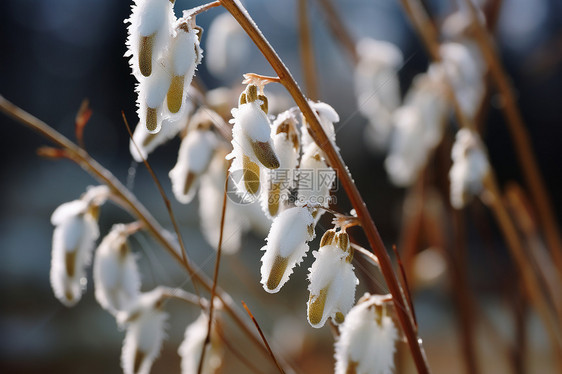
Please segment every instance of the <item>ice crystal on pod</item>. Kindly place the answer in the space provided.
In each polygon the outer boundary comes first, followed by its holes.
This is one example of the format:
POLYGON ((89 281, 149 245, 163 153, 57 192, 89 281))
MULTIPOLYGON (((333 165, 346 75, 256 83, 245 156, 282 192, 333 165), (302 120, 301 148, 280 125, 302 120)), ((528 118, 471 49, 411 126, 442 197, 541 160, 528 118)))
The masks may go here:
POLYGON ((172 181, 172 190, 177 200, 184 204, 190 203, 196 193, 196 186, 199 182, 199 178, 207 169, 212 159, 214 153, 219 143, 218 138, 212 130, 212 121, 219 119, 218 115, 205 108, 201 108, 193 117, 190 123, 190 129, 180 145, 177 162, 174 168, 168 173, 172 181))
POLYGON ((275 169, 279 168, 279 160, 274 152, 271 137, 271 126, 268 116, 267 98, 263 94, 262 89, 258 94, 258 87, 254 84, 249 84, 240 97, 238 108, 232 109, 233 137, 232 141, 233 151, 226 157, 233 160, 230 170, 231 174, 241 174, 241 182, 236 185, 239 195, 249 202, 259 192, 260 184, 260 168, 275 169))
POLYGON ((149 292, 142 293, 137 300, 137 303, 127 311, 122 311, 117 314, 117 319, 120 324, 126 326, 126 334, 122 350, 121 359, 121 365, 125 374, 148 374, 154 361, 159 355, 165 335, 164 328, 167 315, 163 310, 164 293, 163 288, 159 287, 149 292))
POLYGON ((392 129, 392 114, 400 104, 400 88, 398 76, 398 71, 403 61, 403 56, 401 52, 393 43, 366 38, 358 41, 357 48, 359 60, 354 73, 355 91, 359 111, 369 120, 369 125, 366 129, 367 137, 376 149, 382 149, 386 148, 392 129))
MULTIPOLYGON (((178 350, 181 360, 181 374, 197 374, 202 351, 205 344, 205 339, 207 334, 209 318, 203 311, 198 318, 191 324, 187 328, 185 332, 185 337, 178 350)), ((206 346, 205 359, 203 364, 201 373, 210 374, 217 372, 220 368, 222 364, 223 352, 220 343, 220 337, 213 333, 215 329, 212 329, 210 343, 206 346)), ((213 326, 218 322, 214 321, 213 326)))
POLYGON ((153 64, 164 51, 167 47, 172 30, 172 25, 175 19, 173 11, 174 0, 135 0, 135 4, 132 7, 132 14, 125 22, 129 23, 127 45, 128 49, 125 56, 130 56, 130 64, 134 75, 139 80, 143 77, 147 77, 151 75, 153 70, 153 64))
POLYGON ((263 186, 261 200, 261 204, 265 214, 269 217, 275 217, 283 209, 283 204, 289 200, 290 190, 295 187, 296 181, 296 168, 299 160, 300 142, 297 126, 297 120, 291 109, 278 115, 273 124, 272 130, 273 134, 273 146, 276 154, 279 160, 279 168, 274 170, 266 170, 263 174, 263 186))
POLYGON ((135 257, 131 250, 127 240, 129 235, 136 230, 130 225, 118 224, 113 226, 109 234, 106 235, 97 249, 95 254, 93 272, 95 288, 95 295, 98 302, 103 308, 114 314, 120 311, 126 310, 135 303, 140 293, 141 280, 135 257))
POLYGON ((223 77, 229 72, 237 71, 238 75, 248 60, 250 50, 250 46, 248 37, 235 19, 227 12, 217 16, 210 25, 206 41, 207 49, 207 57, 206 61, 207 67, 212 74, 219 77, 223 77))
POLYGON ((460 129, 457 134, 455 142, 453 146, 451 155, 453 162, 449 175, 450 183, 451 181, 450 192, 451 205, 457 209, 461 209, 469 202, 473 195, 479 194, 483 189, 483 180, 489 172, 490 168, 489 162, 483 145, 478 135, 473 131, 466 129, 460 129))
POLYGON ((261 250, 265 252, 261 260, 262 264, 261 269, 261 282, 265 291, 272 293, 278 292, 282 286, 286 283, 293 270, 293 267, 301 262, 309 247, 307 243, 314 238, 314 220, 308 208, 306 207, 294 207, 283 211, 275 218, 271 226, 267 239, 267 243, 261 250))
MULTIPOLYGON (((340 120, 338 113, 329 105, 325 103, 321 102, 314 102, 309 100, 309 103, 313 110, 317 113, 320 120, 321 125, 328 138, 335 144, 336 135, 334 125, 336 123, 340 120)), ((314 141, 308 130, 306 123, 307 123, 306 118, 302 117, 302 145, 303 149, 308 148, 309 145, 314 143, 314 141)), ((321 148, 324 146, 321 144, 317 145, 321 148)))
POLYGON ((359 303, 351 309, 344 322, 340 327, 340 336, 335 344, 336 374, 356 373, 367 374, 392 374, 394 367, 395 344, 398 339, 398 332, 391 317, 387 315, 385 303, 385 296, 367 294, 362 299, 366 300, 359 303))
POLYGON ((103 204, 111 192, 107 186, 98 186, 90 188, 80 199, 62 204, 54 211, 51 217, 51 222, 55 227, 53 235, 50 280, 55 296, 66 306, 73 306, 79 301, 86 284, 85 269, 91 262, 92 250, 96 240, 99 236, 99 230, 97 221, 99 206, 103 204))
POLYGON ((396 110, 393 115, 394 128, 392 133, 389 154, 385 161, 385 167, 392 182, 399 186, 408 186, 412 184, 427 161, 430 151, 441 141, 448 108, 442 79, 438 78, 438 72, 443 72, 438 66, 434 66, 431 74, 421 74, 416 77, 412 86, 406 96, 403 105, 396 110))
POLYGON ((355 294, 355 290, 358 280, 354 273, 354 268, 351 263, 353 254, 347 233, 341 232, 336 233, 335 230, 328 230, 322 238, 319 250, 313 252, 315 260, 310 269, 308 278, 310 282, 309 287, 310 296, 307 305, 307 312, 308 320, 311 326, 317 328, 323 327, 329 316, 338 323, 342 323, 345 316, 353 306, 355 294))

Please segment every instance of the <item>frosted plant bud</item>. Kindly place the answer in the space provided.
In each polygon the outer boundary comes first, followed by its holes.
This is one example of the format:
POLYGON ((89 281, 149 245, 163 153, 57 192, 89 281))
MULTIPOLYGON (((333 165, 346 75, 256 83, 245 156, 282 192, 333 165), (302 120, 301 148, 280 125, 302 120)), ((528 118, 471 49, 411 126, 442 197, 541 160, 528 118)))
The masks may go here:
POLYGON ((233 160, 230 172, 234 174, 242 172, 242 182, 236 186, 239 194, 243 199, 249 201, 259 192, 260 184, 260 168, 275 169, 279 168, 279 160, 273 149, 271 138, 271 125, 267 113, 267 98, 258 92, 258 87, 250 83, 241 95, 238 108, 232 110, 233 136, 232 145, 234 150, 226 157, 233 160))
POLYGON ((366 129, 368 139, 376 149, 385 149, 389 140, 392 128, 392 113, 400 104, 400 89, 398 71, 403 62, 403 54, 394 44, 384 41, 366 38, 359 41, 356 47, 359 58, 354 74, 355 91, 358 109, 369 121, 369 125, 366 129))
POLYGON ((337 323, 342 323, 345 316, 353 306, 355 295, 355 290, 358 280, 354 273, 354 268, 352 264, 353 252, 350 246, 348 234, 344 232, 337 233, 333 230, 328 230, 322 239, 319 250, 313 252, 315 261, 309 270, 308 278, 310 283, 308 288, 310 295, 307 305, 307 312, 308 320, 311 326, 317 328, 323 327, 329 316, 337 323))
POLYGON ((137 300, 137 304, 133 306, 127 311, 122 311, 117 314, 117 319, 120 324, 126 326, 126 334, 121 354, 121 365, 125 374, 148 374, 154 361, 159 355, 165 335, 164 329, 167 316, 163 309, 164 293, 162 288, 159 287, 149 292, 142 293, 137 300))
POLYGON ((209 28, 208 35, 206 40, 207 50, 207 58, 206 63, 209 70, 212 74, 218 77, 225 78, 228 73, 233 72, 241 73, 249 59, 250 49, 250 40, 236 20, 227 12, 219 15, 213 20, 209 28))
POLYGON ((294 207, 283 211, 275 218, 271 226, 267 239, 267 243, 261 250, 265 252, 261 260, 262 264, 261 269, 261 282, 265 291, 272 293, 278 292, 282 286, 286 283, 293 270, 293 267, 301 262, 309 247, 307 243, 314 238, 314 220, 308 208, 304 207, 294 207))
POLYGON ((335 374, 359 373, 370 374, 392 374, 394 367, 395 344, 398 339, 398 332, 391 317, 387 315, 386 308, 384 302, 385 296, 366 294, 367 299, 353 307, 340 327, 340 336, 335 345, 335 357, 336 361, 335 374))
POLYGON ((106 200, 110 193, 109 189, 105 186, 98 186, 89 189, 80 199, 65 203, 56 208, 51 217, 51 222, 55 227, 53 235, 50 280, 55 296, 65 305, 69 307, 75 305, 80 299, 86 285, 85 267, 90 264, 92 252, 95 241, 99 236, 99 230, 97 221, 99 208, 106 200))
POLYGON ((273 145, 275 152, 279 159, 280 168, 273 170, 266 170, 264 174, 264 188, 262 189, 261 204, 265 214, 269 217, 275 217, 282 209, 282 204, 288 202, 290 193, 290 189, 295 188, 296 182, 296 174, 295 170, 298 163, 300 148, 300 142, 295 115, 290 110, 279 114, 273 124, 272 130, 273 136, 273 145))
POLYGON ((139 121, 145 125, 149 133, 154 134, 159 132, 162 126, 164 101, 171 83, 171 76, 168 70, 169 68, 166 64, 167 62, 163 59, 154 62, 151 77, 142 78, 136 89, 138 94, 137 104, 138 108, 139 121))
MULTIPOLYGON (((474 53, 464 45, 459 43, 445 43, 440 46, 440 54, 442 58, 442 65, 449 78, 455 92, 455 96, 461 108, 466 115, 472 118, 475 116, 485 91, 483 64, 481 55, 474 49, 474 53)), ((431 75, 431 68, 429 72, 431 75)))
MULTIPOLYGON (((329 105, 325 103, 321 102, 308 101, 314 111, 318 114, 319 119, 323 129, 329 139, 335 144, 335 138, 336 140, 334 124, 340 121, 339 116, 337 112, 329 105)), ((303 148, 307 148, 309 145, 315 143, 311 136, 306 125, 306 120, 303 115, 302 144, 303 148)), ((323 145, 319 145, 321 149, 323 145)))
POLYGON ((470 200, 473 196, 482 192, 483 188, 483 179, 489 173, 490 167, 484 146, 476 133, 467 129, 460 129, 457 134, 455 142, 452 149, 452 156, 453 164, 449 174, 449 178, 451 183, 450 192, 451 205, 457 209, 462 209, 470 200))
POLYGON ((190 203, 194 196, 199 178, 207 169, 211 161, 214 152, 218 144, 218 140, 215 134, 209 129, 197 129, 189 131, 182 141, 178 155, 178 160, 174 168, 169 172, 169 176, 172 182, 172 190, 177 200, 184 204, 190 203))
MULTIPOLYGON (((322 156, 322 152, 314 142, 306 148, 302 157, 298 173, 298 199, 299 203, 308 205, 314 207, 321 207, 328 208, 330 201, 330 191, 336 179, 336 174, 334 170, 328 166, 325 160, 322 156)), ((315 208, 312 213, 316 223, 323 213, 322 209, 315 208)))
POLYGON ((180 109, 185 109, 184 106, 188 100, 187 94, 187 90, 191 83, 197 66, 201 62, 202 54, 202 50, 199 45, 199 39, 198 35, 201 31, 195 25, 194 19, 189 17, 178 20, 175 26, 175 34, 172 40, 169 53, 171 81, 167 94, 166 102, 168 111, 173 114, 180 112, 180 109))
POLYGON ((153 70, 153 62, 156 61, 166 48, 172 31, 172 25, 175 19, 173 11, 173 5, 175 0, 135 0, 130 18, 124 22, 129 23, 127 45, 128 49, 125 56, 130 56, 130 64, 134 75, 140 80, 143 76, 147 77, 151 75, 153 70))
POLYGON ((95 288, 95 295, 98 302, 102 307, 115 315, 118 311, 127 310, 135 303, 140 293, 141 281, 134 254, 133 254, 127 241, 129 235, 135 231, 131 225, 118 224, 113 226, 112 230, 104 238, 95 253, 93 273, 95 288))
MULTIPOLYGON (((207 334, 209 318, 203 311, 196 320, 188 326, 185 332, 185 338, 179 347, 178 352, 181 358, 181 374, 197 374, 202 351, 205 344, 205 339, 207 334)), ((205 357, 201 373, 210 374, 218 372, 221 366, 224 353, 221 344, 220 336, 216 332, 216 328, 211 329, 210 343, 206 347, 205 357)), ((218 321, 214 321, 213 328, 218 321)))

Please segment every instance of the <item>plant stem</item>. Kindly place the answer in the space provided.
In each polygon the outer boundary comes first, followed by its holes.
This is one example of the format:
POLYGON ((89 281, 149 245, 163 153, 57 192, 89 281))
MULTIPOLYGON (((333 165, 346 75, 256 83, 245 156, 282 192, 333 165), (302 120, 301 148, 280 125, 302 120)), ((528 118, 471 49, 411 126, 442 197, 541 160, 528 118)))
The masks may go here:
POLYGON ((311 33, 307 8, 307 4, 308 0, 298 0, 298 10, 299 30, 300 48, 302 71, 305 83, 306 93, 312 99, 318 99, 316 72, 314 54, 314 47, 311 38, 311 33))
POLYGON ((354 39, 345 25, 334 6, 330 0, 316 0, 321 6, 325 13, 328 19, 328 24, 333 34, 340 44, 348 54, 354 65, 357 65, 359 61, 359 56, 356 50, 354 39))
POLYGON ((421 343, 418 339, 417 330, 407 311, 406 302, 403 297, 398 280, 393 268, 392 263, 377 229, 363 200, 341 156, 323 130, 317 115, 312 109, 293 77, 282 61, 245 10, 235 0, 221 0, 222 6, 231 13, 260 50, 277 74, 282 83, 291 95, 307 121, 309 132, 317 144, 324 144, 322 148, 331 166, 335 169, 351 203, 361 221, 366 236, 373 251, 379 260, 383 276, 393 297, 396 312, 404 333, 406 337, 416 366, 419 373, 426 373, 430 372, 421 343))

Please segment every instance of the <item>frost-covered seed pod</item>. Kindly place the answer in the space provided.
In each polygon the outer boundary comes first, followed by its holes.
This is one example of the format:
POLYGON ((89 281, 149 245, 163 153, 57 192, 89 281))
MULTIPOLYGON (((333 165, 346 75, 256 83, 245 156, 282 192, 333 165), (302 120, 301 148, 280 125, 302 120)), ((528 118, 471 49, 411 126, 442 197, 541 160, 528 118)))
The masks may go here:
POLYGON ((366 129, 367 134, 374 147, 378 149, 386 148, 392 129, 392 113, 400 104, 400 88, 398 76, 398 71, 403 62, 402 52, 393 44, 385 41, 365 38, 359 41, 356 48, 359 57, 359 61, 354 73, 354 79, 355 91, 358 109, 369 121, 369 125, 366 129))
POLYGON ((261 282, 265 291, 272 293, 278 292, 282 286, 286 283, 293 270, 293 267, 301 262, 309 247, 307 243, 314 238, 314 220, 308 208, 304 207, 293 207, 281 212, 274 220, 267 238, 267 243, 261 250, 265 252, 261 260, 262 264, 261 269, 261 282))
POLYGON ((164 329, 167 316, 163 309, 164 293, 162 288, 159 287, 149 292, 142 293, 137 300, 136 306, 131 307, 128 311, 118 312, 117 319, 119 323, 126 326, 126 334, 122 350, 121 359, 121 365, 125 374, 148 374, 154 361, 159 355, 165 335, 164 329))
POLYGON ((130 63, 134 74, 139 80, 142 76, 147 77, 151 75, 153 70, 153 63, 166 48, 170 37, 172 33, 172 25, 175 18, 173 11, 173 5, 176 0, 135 0, 130 18, 125 21, 129 23, 127 44, 128 50, 125 56, 131 56, 130 63))
POLYGON ((127 310, 136 302, 140 292, 141 281, 135 257, 131 250, 127 240, 129 235, 132 233, 130 225, 118 224, 113 226, 112 230, 104 238, 95 253, 93 273, 95 288, 95 295, 98 302, 102 307, 114 315, 119 311, 127 310))
POLYGON ((165 59, 159 59, 155 62, 151 77, 143 78, 137 86, 138 98, 138 115, 141 123, 144 123, 149 133, 158 133, 161 129, 163 117, 163 104, 170 86, 171 80, 171 76, 169 72, 169 68, 165 59))
POLYGON ((273 124, 272 130, 273 134, 273 144, 275 152, 279 159, 280 165, 278 169, 272 170, 267 170, 264 174, 264 186, 263 193, 261 198, 262 208, 268 217, 274 217, 279 213, 282 208, 281 203, 289 200, 290 189, 295 188, 296 180, 295 170, 298 163, 300 147, 300 141, 297 126, 297 121, 292 111, 287 111, 278 115, 273 124))
POLYGON ((190 24, 195 22, 191 19, 186 20, 181 19, 174 28, 176 32, 172 40, 169 53, 170 63, 171 83, 167 95, 167 108, 170 113, 178 113, 187 100, 187 89, 190 85, 196 69, 202 58, 202 51, 199 45, 199 38, 197 33, 201 31, 190 24))
POLYGON ((243 184, 237 185, 239 195, 248 200, 258 193, 260 185, 260 168, 275 169, 279 168, 279 160, 273 149, 271 138, 271 127, 267 112, 267 98, 258 92, 258 87, 250 83, 240 97, 238 108, 232 110, 233 136, 232 145, 234 150, 226 157, 233 160, 230 172, 233 173, 242 171, 243 184))
POLYGON ((111 192, 106 186, 98 186, 89 189, 81 198, 61 205, 54 211, 51 217, 51 222, 55 227, 53 235, 50 280, 55 296, 66 306, 73 306, 80 300, 82 293, 86 286, 85 269, 91 262, 92 250, 96 240, 99 236, 99 229, 97 223, 99 208, 105 201, 111 192))
POLYGON ((348 234, 344 232, 337 233, 333 230, 328 230, 322 238, 320 249, 312 253, 316 259, 309 270, 309 287, 310 295, 307 305, 307 314, 309 323, 312 327, 319 328, 324 325, 329 316, 337 323, 342 323, 354 302, 355 290, 358 280, 354 273, 354 268, 351 264, 353 256, 353 251, 350 246, 348 234))
MULTIPOLYGON (((209 318, 203 311, 198 318, 186 328, 184 339, 178 349, 178 353, 181 358, 181 374, 197 374, 202 351, 205 344, 205 339, 207 334, 209 318)), ((220 341, 220 337, 216 334, 214 327, 211 333, 210 343, 206 346, 205 359, 202 368, 202 373, 207 374, 211 374, 217 372, 220 368, 222 364, 223 354, 223 350, 220 341)), ((214 321, 213 327, 219 322, 214 321)))
POLYGON ((452 149, 452 156, 453 164, 449 174, 449 178, 451 183, 450 192, 451 205, 457 209, 462 209, 470 200, 473 196, 482 192, 483 188, 483 180, 489 172, 490 167, 484 146, 476 133, 467 129, 460 129, 457 134, 455 142, 452 149))
MULTIPOLYGON (((321 125, 328 138, 333 142, 335 147, 335 138, 336 140, 334 124, 335 123, 339 122, 340 119, 338 113, 329 105, 322 102, 318 102, 308 101, 313 110, 317 113, 320 120, 321 125)), ((302 117, 302 145, 303 149, 308 148, 309 145, 315 143, 307 128, 306 123, 306 118, 302 117)), ((318 146, 322 149, 322 144, 318 146)))
POLYGON ((335 171, 327 164, 319 147, 315 143, 311 143, 304 151, 299 168, 298 193, 298 199, 299 203, 308 205, 316 208, 313 211, 313 216, 317 222, 324 212, 316 207, 320 207, 328 208, 330 201, 330 191, 336 179, 335 171))
POLYGON ((372 295, 367 294, 361 299, 367 299, 359 303, 350 310, 344 322, 340 327, 340 336, 335 345, 335 357, 336 361, 335 374, 359 373, 366 374, 392 374, 394 367, 395 344, 398 339, 398 332, 391 317, 387 313, 384 301, 388 296, 372 295))
POLYGON ((177 163, 173 169, 169 172, 169 176, 172 181, 172 189, 177 200, 184 204, 188 204, 193 199, 200 176, 207 170, 219 141, 214 133, 209 129, 195 129, 188 132, 182 141, 179 151, 177 163))

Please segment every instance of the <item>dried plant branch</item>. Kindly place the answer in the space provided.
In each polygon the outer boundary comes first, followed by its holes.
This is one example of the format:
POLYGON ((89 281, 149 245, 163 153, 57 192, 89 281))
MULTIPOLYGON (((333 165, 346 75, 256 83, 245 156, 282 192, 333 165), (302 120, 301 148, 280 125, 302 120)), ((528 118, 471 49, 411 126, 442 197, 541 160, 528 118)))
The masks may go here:
POLYGON ((354 65, 357 65, 359 61, 359 56, 356 50, 354 39, 340 17, 338 12, 330 0, 317 0, 327 17, 329 26, 336 39, 348 54, 354 65))
POLYGON ((317 144, 323 144, 322 148, 331 166, 335 169, 353 207, 356 211, 370 245, 373 251, 379 260, 382 272, 393 298, 399 320, 409 345, 415 363, 419 373, 429 373, 429 367, 414 324, 406 310, 407 303, 402 294, 397 276, 393 268, 392 263, 376 227, 365 204, 341 156, 323 130, 317 115, 312 109, 293 77, 282 61, 258 28, 245 9, 237 2, 233 0, 221 0, 222 6, 231 13, 260 50, 277 74, 280 79, 307 120, 308 130, 317 144))
POLYGON ((314 99, 318 99, 317 80, 314 53, 314 47, 312 40, 309 18, 307 9, 308 7, 308 0, 298 0, 298 8, 299 34, 300 45, 301 63, 304 81, 305 81, 305 91, 309 98, 314 99))

